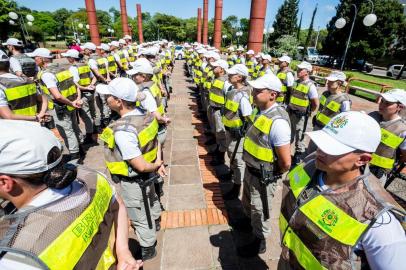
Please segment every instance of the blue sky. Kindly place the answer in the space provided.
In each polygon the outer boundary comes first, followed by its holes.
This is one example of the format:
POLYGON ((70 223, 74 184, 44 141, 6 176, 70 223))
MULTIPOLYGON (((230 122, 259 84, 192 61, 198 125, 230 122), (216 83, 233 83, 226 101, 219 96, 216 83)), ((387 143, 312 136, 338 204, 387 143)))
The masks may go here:
MULTIPOLYGON (((140 2, 143 12, 150 12, 152 15, 157 12, 168 14, 184 18, 195 17, 197 13, 197 8, 203 6, 203 0, 127 0, 127 11, 130 16, 136 16, 136 4, 140 2)), ((299 15, 303 11, 303 17, 302 28, 308 28, 313 10, 317 2, 319 5, 315 20, 315 28, 320 27, 320 29, 325 28, 331 17, 335 15, 335 7, 340 0, 300 0, 299 15)), ((44 11, 52 11, 63 7, 74 10, 85 6, 85 0, 17 0, 18 4, 37 10, 44 11)), ((244 17, 249 18, 251 0, 223 0, 223 18, 230 15, 234 15, 240 18, 244 17)), ((267 9, 266 26, 270 21, 270 26, 274 19, 278 9, 284 0, 268 0, 267 9)), ((120 10, 120 0, 95 0, 96 8, 106 10, 113 6, 120 10)), ((209 18, 214 17, 214 0, 209 0, 209 18)))

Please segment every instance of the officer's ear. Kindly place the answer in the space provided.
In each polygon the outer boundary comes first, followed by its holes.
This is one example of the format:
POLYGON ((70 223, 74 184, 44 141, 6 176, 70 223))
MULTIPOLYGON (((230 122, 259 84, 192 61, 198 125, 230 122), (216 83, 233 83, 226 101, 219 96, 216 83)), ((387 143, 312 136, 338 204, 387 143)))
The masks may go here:
POLYGON ((8 193, 12 191, 13 188, 15 183, 14 179, 10 176, 8 175, 0 174, 0 192, 8 193))
POLYGON ((356 165, 357 167, 361 167, 364 166, 370 162, 372 158, 372 154, 371 153, 356 151, 354 152, 358 154, 358 160, 356 161, 356 165))

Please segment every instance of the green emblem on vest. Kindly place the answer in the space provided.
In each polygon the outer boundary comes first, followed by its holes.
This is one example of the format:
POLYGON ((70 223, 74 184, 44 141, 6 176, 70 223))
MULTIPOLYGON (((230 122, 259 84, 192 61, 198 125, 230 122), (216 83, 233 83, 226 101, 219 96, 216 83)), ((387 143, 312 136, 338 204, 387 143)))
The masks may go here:
POLYGON ((333 210, 329 209, 328 209, 324 211, 323 212, 321 215, 321 219, 318 223, 325 229, 330 232, 332 231, 331 227, 335 226, 338 220, 338 216, 337 215, 333 210))

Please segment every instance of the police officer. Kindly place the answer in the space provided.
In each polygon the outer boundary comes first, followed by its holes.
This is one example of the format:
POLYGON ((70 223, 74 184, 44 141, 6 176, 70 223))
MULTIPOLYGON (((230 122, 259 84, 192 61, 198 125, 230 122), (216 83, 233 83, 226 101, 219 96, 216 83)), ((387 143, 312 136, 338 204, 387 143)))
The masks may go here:
POLYGON ((44 122, 46 117, 47 105, 48 98, 38 90, 34 82, 26 77, 19 77, 9 72, 10 62, 6 54, 0 50, 0 118, 4 119, 21 120, 44 122), (39 106, 40 110, 37 110, 39 106))
POLYGON ((211 128, 214 132, 216 144, 216 148, 212 155, 216 156, 220 156, 224 157, 227 150, 226 137, 224 123, 223 125, 221 112, 224 107, 225 103, 225 98, 227 91, 233 87, 228 80, 226 73, 228 69, 227 61, 220 59, 214 62, 211 62, 211 66, 213 67, 214 79, 211 84, 211 86, 208 95, 209 105, 207 114, 211 128))
POLYGON ((121 44, 117 41, 112 41, 110 44, 111 53, 114 57, 118 69, 117 72, 118 76, 126 76, 126 70, 130 69, 129 68, 128 60, 127 59, 124 53, 120 48, 121 44))
POLYGON ((294 82, 294 76, 292 71, 289 67, 290 61, 291 63, 291 59, 289 56, 285 55, 279 58, 278 59, 279 65, 279 69, 277 73, 277 77, 281 80, 282 84, 282 90, 279 96, 278 97, 277 102, 284 104, 288 102, 290 98, 286 95, 291 92, 294 82))
MULTIPOLYGON (((226 130, 226 135, 227 153, 230 159, 232 158, 234 151, 236 151, 234 159, 230 161, 230 173, 232 174, 233 184, 233 188, 222 197, 227 200, 228 200, 237 198, 239 194, 245 167, 245 164, 242 159, 243 145, 244 124, 252 113, 251 101, 251 87, 247 85, 248 70, 244 64, 236 64, 227 71, 229 81, 233 86, 231 90, 226 93, 226 97, 224 110, 222 120, 226 130), (238 148, 237 145, 238 140, 239 141, 238 148)), ((215 164, 219 164, 224 163, 224 155, 217 155, 217 160, 214 160, 215 164)))
POLYGON ((311 113, 317 109, 319 103, 317 89, 314 82, 309 77, 312 70, 312 65, 304 60, 296 67, 298 68, 297 73, 298 79, 295 83, 295 85, 289 95, 290 97, 288 105, 288 112, 290 116, 291 126, 291 143, 295 142, 295 152, 292 164, 298 164, 303 158, 305 152, 306 146, 302 139, 302 135, 305 131, 305 118, 309 118, 311 113))
POLYGON ((282 203, 279 224, 281 233, 282 251, 280 262, 281 269, 403 269, 406 262, 406 240, 404 226, 406 212, 395 201, 381 186, 376 177, 369 173, 368 165, 381 140, 380 128, 377 122, 365 113, 351 111, 338 114, 321 130, 308 133, 318 148, 316 153, 306 158, 305 163, 299 165, 289 173, 283 187, 282 203))
POLYGON ((243 49, 240 45, 240 47, 238 47, 236 51, 237 51, 237 53, 235 61, 236 64, 243 64, 245 65, 246 60, 244 56, 244 47, 243 49))
POLYGON ((106 269, 112 267, 119 269, 139 269, 142 265, 142 261, 135 261, 128 247, 128 226, 126 210, 121 199, 115 192, 114 187, 103 174, 84 167, 75 168, 67 165, 62 161, 62 148, 58 139, 48 130, 35 123, 23 121, 0 120, 1 131, 0 136, 0 192, 0 197, 9 203, 0 220, 1 257, 0 269, 96 269, 102 264, 106 269), (60 256, 63 254, 71 254, 68 256, 60 256), (86 226, 83 220, 87 220, 86 226))
MULTIPOLYGON (((110 47, 106 44, 102 43, 97 47, 100 51, 100 57, 96 60, 97 64, 97 68, 93 66, 92 71, 96 77, 98 72, 99 76, 98 79, 98 83, 109 83, 111 80, 109 69, 110 69, 109 63, 109 59, 110 55, 109 56, 110 47)), ((99 126, 104 127, 108 126, 110 115, 110 110, 107 104, 106 98, 98 93, 96 93, 95 96, 96 104, 100 112, 100 117, 96 117, 96 121, 95 122, 97 128, 99 126)), ((114 61, 114 56, 112 60, 114 61)))
POLYGON ((256 60, 254 56, 255 52, 252 50, 248 50, 246 54, 246 63, 245 63, 247 67, 249 72, 249 76, 252 78, 254 73, 256 64, 257 64, 256 60))
POLYGON ((75 113, 75 109, 80 109, 82 103, 80 93, 75 84, 72 73, 69 70, 69 65, 59 64, 53 64, 51 52, 45 48, 37 48, 34 52, 26 54, 29 56, 34 58, 36 63, 41 70, 38 74, 39 83, 44 93, 50 96, 53 102, 49 105, 50 113, 53 117, 57 128, 65 143, 69 151, 71 159, 79 159, 79 141, 80 131, 75 113))
POLYGON ((263 60, 262 58, 263 54, 261 53, 257 53, 259 54, 255 55, 255 59, 257 64, 255 66, 254 71, 252 77, 252 79, 257 79, 259 75, 259 73, 262 67, 262 60, 263 60))
POLYGON ((382 94, 379 103, 379 110, 371 113, 370 115, 378 122, 381 128, 381 141, 376 151, 372 156, 372 159, 370 163, 370 170, 379 180, 384 185, 387 179, 387 174, 393 169, 395 165, 406 161, 406 144, 405 140, 406 134, 406 124, 405 120, 401 118, 400 113, 406 105, 406 93, 404 89, 393 89, 382 94))
POLYGON ((100 138, 105 142, 105 157, 107 167, 112 176, 114 181, 120 183, 122 194, 133 229, 134 228, 141 246, 143 260, 147 260, 156 256, 156 225, 154 221, 160 217, 160 207, 153 183, 154 177, 157 172, 164 177, 166 173, 160 155, 160 147, 157 138, 158 123, 151 113, 146 115, 136 105, 137 100, 143 97, 138 95, 139 87, 129 78, 116 78, 107 85, 100 84, 95 88, 102 94, 108 96, 107 101, 110 108, 118 113, 121 118, 111 124, 103 132, 100 138))
POLYGON ((93 139, 95 110, 94 101, 94 95, 95 85, 94 87, 95 78, 91 72, 90 68, 87 63, 80 62, 80 58, 78 50, 71 49, 66 52, 61 54, 61 56, 66 57, 70 64, 69 70, 73 76, 73 80, 76 85, 77 89, 81 90, 82 97, 81 101, 82 105, 79 111, 79 115, 84 123, 85 127, 86 135, 83 141, 84 144, 92 144, 96 142, 93 139))
POLYGON ((273 74, 273 70, 271 66, 270 66, 272 62, 272 58, 271 56, 267 54, 264 54, 261 56, 262 60, 262 64, 261 68, 257 71, 257 78, 264 76, 266 74, 273 74))
POLYGON ((235 47, 231 46, 228 49, 228 53, 227 60, 229 67, 232 67, 235 63, 236 65, 236 57, 237 59, 234 48, 235 47))
POLYGON ((36 68, 35 61, 31 58, 24 54, 23 51, 24 46, 22 42, 15 38, 10 38, 2 45, 6 46, 11 55, 10 56, 10 72, 20 77, 22 76, 33 77, 35 76, 37 71, 36 68))
POLYGON ((243 148, 243 159, 246 163, 242 201, 244 211, 251 221, 252 231, 255 237, 252 242, 237 248, 239 255, 245 257, 250 257, 266 252, 266 237, 270 234, 269 213, 270 204, 277 186, 276 182, 277 177, 289 169, 291 164, 290 133, 289 117, 285 109, 276 102, 277 97, 281 91, 282 85, 280 81, 276 76, 268 74, 254 81, 248 81, 253 89, 253 94, 254 102, 256 106, 250 119, 251 124, 246 133, 243 148), (264 179, 263 175, 268 176, 269 182, 264 179))

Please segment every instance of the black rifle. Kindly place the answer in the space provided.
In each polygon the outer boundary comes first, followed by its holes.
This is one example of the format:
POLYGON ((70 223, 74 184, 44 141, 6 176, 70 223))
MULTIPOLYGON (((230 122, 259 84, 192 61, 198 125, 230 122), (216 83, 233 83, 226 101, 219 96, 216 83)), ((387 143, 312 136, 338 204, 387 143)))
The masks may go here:
POLYGON ((309 106, 307 108, 304 121, 304 124, 301 136, 300 141, 303 141, 305 136, 306 128, 307 130, 308 121, 310 117, 311 113, 311 106, 309 103, 309 106))
POLYGON ((385 190, 397 177, 402 179, 405 180, 404 177, 402 177, 401 173, 404 168, 405 168, 406 164, 406 163, 402 163, 396 168, 395 168, 389 173, 385 184, 384 185, 385 190))
POLYGON ((146 191, 147 187, 148 187, 154 184, 159 176, 160 175, 154 174, 154 176, 144 180, 145 179, 140 179, 138 178, 135 182, 139 184, 142 192, 143 201, 147 218, 149 229, 151 229, 153 228, 152 221, 149 204, 147 193, 146 191))
POLYGON ((271 183, 275 182, 283 176, 281 174, 275 175, 271 172, 265 170, 263 164, 260 164, 260 169, 261 173, 260 184, 261 188, 260 189, 260 195, 263 207, 264 220, 270 219, 267 191, 267 186, 271 183))

